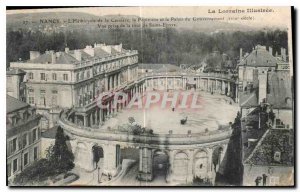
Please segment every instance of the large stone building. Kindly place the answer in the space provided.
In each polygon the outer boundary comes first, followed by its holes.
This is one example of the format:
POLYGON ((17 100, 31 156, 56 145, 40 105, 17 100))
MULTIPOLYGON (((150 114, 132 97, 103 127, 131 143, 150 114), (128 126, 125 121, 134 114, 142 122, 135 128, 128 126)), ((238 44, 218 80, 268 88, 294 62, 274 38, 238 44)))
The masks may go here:
POLYGON ((56 123, 58 115, 62 108, 83 108, 91 103, 97 96, 100 92, 116 90, 135 80, 137 73, 138 53, 134 50, 127 50, 123 49, 122 44, 116 45, 94 44, 94 46, 87 46, 83 49, 74 50, 70 50, 66 47, 64 52, 46 51, 44 54, 37 51, 30 51, 30 60, 19 62, 11 62, 10 65, 11 70, 16 70, 20 69, 26 72, 24 79, 26 86, 26 102, 36 107, 38 112, 44 115, 43 128, 52 127, 56 123))
MULTIPOLYGON (((240 51, 240 61, 238 65, 239 88, 240 91, 245 91, 246 87, 250 84, 255 82, 255 80, 265 81, 267 72, 269 71, 282 70, 289 70, 289 64, 287 61, 288 58, 286 54, 286 49, 282 48, 281 51, 281 56, 278 56, 277 52, 275 57, 273 54, 273 50, 270 46, 268 51, 266 47, 266 46, 257 45, 250 54, 246 53, 243 57, 242 48, 240 51), (255 78, 258 76, 258 79, 255 78)), ((261 84, 261 89, 265 89, 264 88, 261 84)))
POLYGON ((6 93, 11 96, 22 101, 26 101, 26 87, 24 81, 24 77, 26 73, 26 72, 20 69, 13 69, 6 72, 6 93))
POLYGON ((6 126, 7 166, 7 178, 9 182, 15 175, 20 173, 34 162, 40 158, 40 133, 41 131, 39 125, 40 115, 36 115, 36 110, 29 105, 12 97, 8 95, 6 97, 6 126))

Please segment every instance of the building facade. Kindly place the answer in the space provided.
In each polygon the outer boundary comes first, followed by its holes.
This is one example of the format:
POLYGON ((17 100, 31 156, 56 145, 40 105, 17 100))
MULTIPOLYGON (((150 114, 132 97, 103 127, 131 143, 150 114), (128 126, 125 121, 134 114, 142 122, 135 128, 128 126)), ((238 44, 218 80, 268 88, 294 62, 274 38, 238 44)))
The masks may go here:
POLYGON ((94 46, 86 46, 84 49, 72 50, 66 47, 64 52, 47 51, 42 54, 36 51, 30 51, 30 60, 23 62, 11 62, 10 66, 12 70, 21 69, 26 72, 24 79, 26 86, 26 102, 36 107, 38 112, 44 115, 45 122, 43 129, 49 127, 53 127, 62 108, 68 108, 75 107, 80 108, 90 104, 97 96, 100 92, 107 91, 111 91, 127 85, 129 83, 134 81, 137 76, 138 52, 134 50, 127 50, 123 49, 122 44, 116 45, 94 44, 94 46))
POLYGON ((7 175, 8 181, 12 180, 16 175, 20 173, 26 168, 32 164, 40 158, 40 144, 41 140, 40 138, 41 132, 39 124, 40 119, 40 115, 36 115, 36 110, 29 105, 12 97, 8 95, 6 97, 6 106, 7 110, 6 117, 6 135, 7 157, 7 175))
POLYGON ((239 76, 239 100, 242 116, 242 121, 241 125, 242 129, 243 161, 243 186, 285 186, 294 184, 294 154, 293 150, 294 144, 294 115, 293 90, 292 77, 290 71, 290 64, 286 55, 286 50, 281 47, 281 55, 277 54, 273 55, 273 50, 270 46, 268 51, 265 46, 256 46, 253 51, 242 58, 238 66, 239 76))

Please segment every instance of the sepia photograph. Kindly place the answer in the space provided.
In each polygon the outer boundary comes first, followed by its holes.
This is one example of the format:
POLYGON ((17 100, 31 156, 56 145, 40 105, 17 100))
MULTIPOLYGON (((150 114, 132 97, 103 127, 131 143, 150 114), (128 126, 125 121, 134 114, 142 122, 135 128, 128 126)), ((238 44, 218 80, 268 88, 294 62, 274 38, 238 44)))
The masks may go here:
POLYGON ((293 46, 294 36, 292 22, 295 7, 263 6, 205 6, 133 7, 56 7, 19 8, 7 6, 6 14, 6 185, 10 187, 50 187, 54 186, 75 187, 226 187, 295 187, 295 102, 293 46))

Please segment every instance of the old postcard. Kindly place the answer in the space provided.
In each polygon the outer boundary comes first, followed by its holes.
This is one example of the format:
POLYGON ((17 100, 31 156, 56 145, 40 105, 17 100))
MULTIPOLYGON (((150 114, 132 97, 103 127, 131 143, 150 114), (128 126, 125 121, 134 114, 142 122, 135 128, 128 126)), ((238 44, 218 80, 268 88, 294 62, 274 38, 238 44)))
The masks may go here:
POLYGON ((295 147, 294 122, 294 83, 292 37, 292 7, 88 7, 44 9, 19 9, 6 7, 6 104, 7 186, 203 186, 294 186, 295 147))

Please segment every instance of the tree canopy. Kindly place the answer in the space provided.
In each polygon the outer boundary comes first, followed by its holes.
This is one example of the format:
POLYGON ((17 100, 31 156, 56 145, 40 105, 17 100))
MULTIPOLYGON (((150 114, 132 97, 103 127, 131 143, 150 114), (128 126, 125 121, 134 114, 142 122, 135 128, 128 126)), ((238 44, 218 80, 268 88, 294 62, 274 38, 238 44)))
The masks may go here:
POLYGON ((33 50, 43 52, 47 50, 63 51, 66 46, 72 49, 76 49, 83 48, 87 45, 92 45, 96 43, 117 44, 122 43, 125 49, 133 49, 139 51, 139 63, 167 63, 179 65, 180 64, 198 64, 210 53, 217 50, 221 53, 225 53, 235 62, 239 56, 239 49, 242 48, 244 52, 250 52, 255 45, 259 44, 273 47, 274 52, 280 53, 280 47, 287 48, 287 32, 280 30, 264 30, 241 32, 243 31, 214 33, 214 34, 205 33, 188 30, 179 30, 167 28, 163 29, 134 29, 130 30, 126 29, 99 30, 77 30, 62 32, 45 33, 38 31, 30 31, 22 29, 15 31, 7 31, 7 67, 9 66, 9 62, 16 61, 20 58, 23 60, 29 59, 29 51, 33 50))

